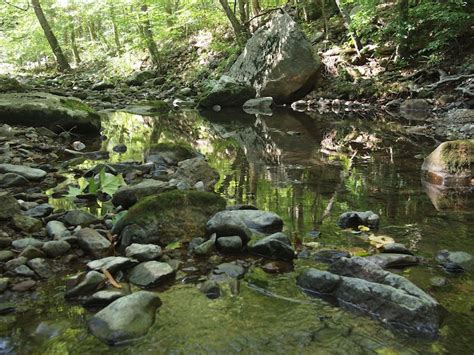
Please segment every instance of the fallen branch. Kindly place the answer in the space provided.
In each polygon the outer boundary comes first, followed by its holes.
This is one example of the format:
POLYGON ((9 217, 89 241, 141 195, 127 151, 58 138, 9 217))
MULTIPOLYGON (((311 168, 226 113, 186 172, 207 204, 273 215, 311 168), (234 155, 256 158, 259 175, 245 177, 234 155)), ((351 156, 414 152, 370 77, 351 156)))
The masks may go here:
POLYGON ((413 88, 412 91, 417 92, 419 92, 423 90, 433 90, 437 88, 437 87, 446 83, 454 82, 458 81, 462 79, 467 79, 474 78, 474 74, 461 74, 459 75, 454 75, 450 76, 446 75, 441 77, 439 81, 428 85, 417 88, 413 88))
POLYGON ((122 289, 122 285, 121 285, 115 280, 111 274, 106 268, 102 268, 101 270, 102 272, 107 278, 110 284, 114 287, 118 289, 122 289))

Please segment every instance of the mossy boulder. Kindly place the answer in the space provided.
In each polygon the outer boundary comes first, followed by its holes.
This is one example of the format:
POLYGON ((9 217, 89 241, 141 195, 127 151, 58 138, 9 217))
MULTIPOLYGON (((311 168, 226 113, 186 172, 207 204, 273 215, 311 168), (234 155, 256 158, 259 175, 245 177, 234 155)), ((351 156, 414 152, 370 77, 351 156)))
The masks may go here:
POLYGON ((34 93, 12 93, 0 94, 0 121, 9 124, 22 125, 36 127, 45 127, 55 132, 74 129, 76 131, 87 133, 92 132, 98 132, 100 128, 100 115, 79 99, 71 97, 65 97, 54 95, 47 93, 36 92, 34 93))
POLYGON ((225 209, 226 201, 221 197, 213 193, 196 191, 182 191, 176 190, 157 195, 145 197, 132 207, 128 212, 113 228, 114 234, 119 234, 119 248, 122 250, 132 243, 165 245, 178 241, 187 241, 197 237, 206 237, 206 224, 210 217, 219 211, 225 209))
POLYGON ((422 167, 426 181, 432 184, 439 185, 443 187, 449 187, 468 186, 472 185, 472 181, 474 174, 474 139, 469 140, 464 140, 448 141, 441 144, 424 160, 422 167))
POLYGON ((11 92, 22 92, 25 90, 23 86, 16 79, 9 76, 4 75, 0 75, 0 93, 11 92))

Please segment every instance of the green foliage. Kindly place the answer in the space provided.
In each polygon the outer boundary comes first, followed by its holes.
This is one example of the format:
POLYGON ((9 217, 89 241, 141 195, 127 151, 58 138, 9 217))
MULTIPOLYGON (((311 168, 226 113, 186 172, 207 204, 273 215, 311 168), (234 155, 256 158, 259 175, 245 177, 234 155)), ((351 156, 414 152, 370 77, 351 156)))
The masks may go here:
POLYGON ((112 196, 118 189, 126 184, 121 174, 115 175, 107 174, 103 168, 99 173, 97 178, 93 176, 88 179, 79 179, 79 187, 75 187, 71 186, 69 188, 67 197, 72 198, 76 198, 77 196, 87 192, 87 193, 96 195, 99 193, 103 193, 112 196))

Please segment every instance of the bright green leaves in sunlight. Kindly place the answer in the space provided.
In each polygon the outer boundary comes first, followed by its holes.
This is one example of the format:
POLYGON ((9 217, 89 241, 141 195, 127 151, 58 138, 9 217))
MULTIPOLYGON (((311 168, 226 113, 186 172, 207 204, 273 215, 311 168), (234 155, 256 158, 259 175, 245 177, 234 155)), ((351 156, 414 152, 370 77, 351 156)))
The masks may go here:
POLYGON ((102 193, 111 196, 115 193, 118 189, 126 184, 121 174, 113 175, 108 173, 107 174, 103 168, 97 176, 88 178, 89 179, 82 178, 78 180, 79 187, 69 186, 68 191, 67 197, 71 198, 75 198, 80 195, 85 193, 95 195, 102 193))

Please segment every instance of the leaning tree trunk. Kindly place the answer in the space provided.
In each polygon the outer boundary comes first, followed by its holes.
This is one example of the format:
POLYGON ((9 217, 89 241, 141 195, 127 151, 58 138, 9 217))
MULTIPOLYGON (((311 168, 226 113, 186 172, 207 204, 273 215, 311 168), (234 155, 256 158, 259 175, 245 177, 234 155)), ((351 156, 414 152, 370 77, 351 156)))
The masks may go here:
POLYGON ((355 48, 359 57, 361 56, 362 45, 359 37, 355 31, 354 31, 350 28, 351 24, 351 20, 350 15, 347 10, 343 5, 342 5, 340 0, 335 0, 337 6, 343 19, 345 27, 348 29, 350 35, 352 40, 353 40, 355 48))
POLYGON ((142 5, 141 10, 142 14, 140 24, 142 31, 152 62, 155 67, 159 67, 160 63, 159 57, 159 53, 153 34, 150 21, 148 17, 148 9, 147 5, 142 5))
POLYGON ((64 54, 45 16, 40 4, 39 0, 31 0, 32 5, 36 16, 44 32, 46 38, 52 50, 54 55, 60 71, 67 71, 71 69, 67 59, 64 54))

